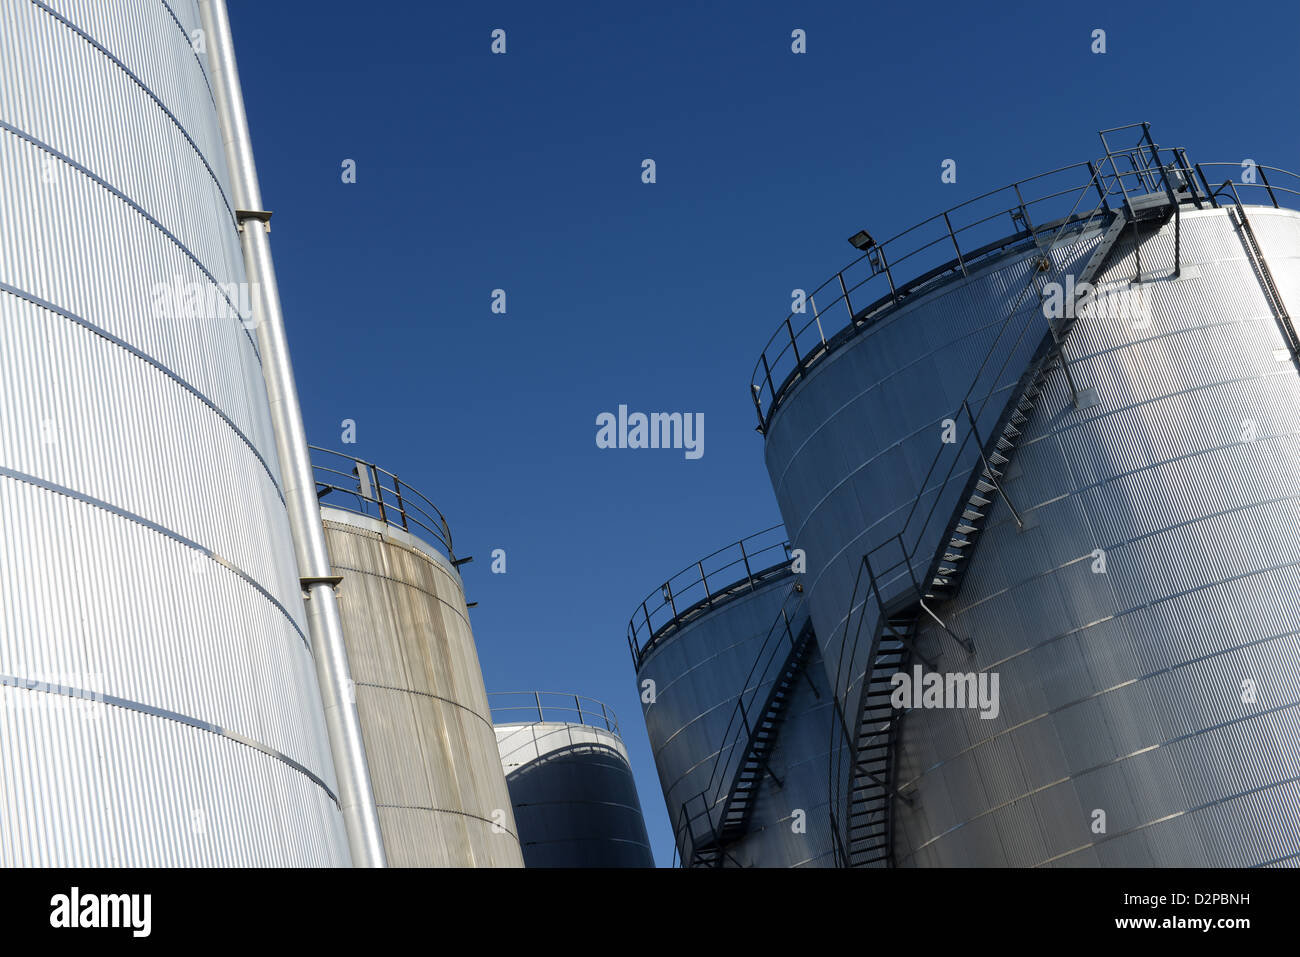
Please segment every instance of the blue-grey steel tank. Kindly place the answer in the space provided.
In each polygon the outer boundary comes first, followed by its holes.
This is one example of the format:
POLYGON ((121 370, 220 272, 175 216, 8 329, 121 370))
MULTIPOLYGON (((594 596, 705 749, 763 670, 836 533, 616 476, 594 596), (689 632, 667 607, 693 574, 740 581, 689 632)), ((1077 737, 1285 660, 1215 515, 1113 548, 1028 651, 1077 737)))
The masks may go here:
POLYGON ((489 694, 501 767, 505 775, 526 867, 651 868, 654 861, 631 766, 614 711, 600 701, 568 693, 509 692, 489 694))
MULTIPOLYGON (((902 702, 897 720, 876 725, 898 732, 888 778, 893 863, 900 865, 1241 866, 1293 863, 1300 857, 1300 538, 1299 376, 1291 308, 1300 308, 1300 215, 1292 210, 1300 183, 1275 169, 1189 162, 1184 151, 1158 148, 1145 128, 1136 150, 1116 150, 1081 171, 1075 209, 1036 213, 1023 182, 998 223, 1003 239, 967 243, 957 214, 936 223, 949 262, 919 278, 888 242, 860 260, 882 297, 859 293, 849 326, 829 322, 827 302, 862 284, 838 279, 819 305, 813 343, 790 336, 799 355, 755 379, 768 468, 792 542, 807 552, 809 600, 831 682, 852 724, 874 707, 860 691, 882 637, 912 642, 911 667, 998 683, 992 708, 947 699, 902 702)), ((830 795, 841 835, 848 830, 850 770, 830 795)))
POLYGON ((712 554, 666 582, 632 617, 630 639, 647 730, 682 866, 766 867, 829 866, 833 861, 827 817, 828 729, 833 718, 833 702, 795 567, 783 529, 779 525, 712 554))
POLYGON ((247 285, 207 64, 193 41, 201 22, 193 0, 163 3, 0 0, 0 708, 0 866, 346 865, 350 862, 255 337, 247 326, 247 285))

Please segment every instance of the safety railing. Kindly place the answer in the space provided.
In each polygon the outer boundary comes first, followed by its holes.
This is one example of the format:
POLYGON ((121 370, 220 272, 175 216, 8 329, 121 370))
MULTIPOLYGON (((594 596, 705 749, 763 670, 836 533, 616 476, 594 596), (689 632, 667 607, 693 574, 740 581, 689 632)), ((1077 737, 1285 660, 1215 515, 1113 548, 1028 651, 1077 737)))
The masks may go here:
POLYGON ((455 556, 450 530, 442 513, 427 497, 391 473, 374 464, 347 454, 315 446, 309 446, 318 498, 323 505, 368 516, 411 532, 439 547, 456 566, 464 563, 455 556))
MULTIPOLYGON (((1075 207, 1057 222, 1041 228, 1050 240, 1042 243, 1031 233, 1040 261, 1039 268, 1031 271, 982 360, 974 367, 969 387, 951 420, 963 423, 961 442, 940 445, 897 532, 867 551, 860 561, 837 658, 833 687, 837 702, 847 702, 854 681, 866 682, 888 613, 888 598, 914 600, 942 625, 925 604, 935 554, 943 554, 942 542, 930 543, 928 536, 944 531, 933 522, 937 514, 946 526, 951 508, 940 511, 946 489, 965 463, 977 471, 984 454, 977 423, 988 406, 1007 367, 1035 323, 1038 299, 1031 299, 1023 326, 1013 339, 1006 334, 1016 316, 1025 314, 1025 302, 1036 285, 1060 270, 1052 258, 1040 252, 1054 247, 1068 228, 1087 228, 1110 214, 1110 198, 1118 188, 1123 207, 1129 207, 1129 198, 1121 183, 1126 173, 1137 178, 1150 175, 1140 160, 1133 170, 1117 172, 1110 181, 1100 164, 1092 165, 1093 182, 1078 194, 1075 207), (1000 349, 1006 353, 989 382, 989 393, 976 396, 976 388, 1000 349), (1096 187, 1098 202, 1086 213, 1080 214, 1076 205, 1096 187), (857 657, 864 633, 869 636, 864 658, 857 657), (856 629, 852 627, 859 594, 863 596, 856 629), (921 507, 928 493, 934 496, 928 510, 921 507), (952 459, 944 470, 945 457, 952 459)), ((847 834, 840 833, 848 820, 846 784, 852 787, 858 709, 840 713, 831 721, 828 790, 831 829, 847 861, 847 834)))
POLYGON ((683 863, 691 861, 695 849, 708 842, 717 842, 718 816, 746 756, 746 752, 761 719, 767 694, 794 648, 808 617, 804 592, 792 586, 758 650, 733 708, 710 769, 710 774, 700 792, 682 801, 674 828, 677 847, 683 863))
POLYGON ((617 716, 611 707, 596 699, 569 693, 531 691, 527 692, 495 692, 488 695, 493 724, 532 723, 536 722, 577 724, 603 729, 621 737, 617 716))
MULTIPOLYGON (((846 618, 832 687, 838 701, 847 699, 849 688, 869 674, 886 621, 906 604, 918 607, 969 652, 971 643, 952 634, 924 600, 945 552, 945 538, 931 539, 947 527, 932 524, 935 514, 949 520, 949 500, 942 494, 962 466, 969 465, 972 477, 991 470, 982 439, 996 439, 1000 431, 990 427, 981 438, 979 425, 1004 371, 1037 317, 1033 308, 984 395, 976 391, 982 375, 1000 344, 1005 351, 1004 334, 1033 286, 1060 273, 1060 266, 1043 251, 1055 246, 1067 228, 1080 231, 1100 219, 1110 219, 1112 200, 1127 217, 1121 225, 1137 225, 1136 207, 1165 209, 1177 221, 1182 203, 1219 206, 1220 202, 1241 204, 1231 180, 1215 190, 1205 169, 1239 164, 1190 164, 1183 149, 1162 151, 1150 138, 1148 125, 1141 123, 1142 141, 1132 150, 1112 151, 1102 131, 1106 156, 1091 165, 1092 181, 1079 191, 1075 206, 1094 189, 1100 201, 1089 213, 1071 212, 1024 237, 1033 241, 1026 251, 1037 249, 1039 268, 1032 271, 978 368, 952 420, 963 424, 961 441, 938 449, 898 530, 862 555, 846 618), (857 656, 864 636, 869 642, 864 659, 857 656), (921 508, 926 496, 933 496, 928 510, 921 508), (1052 236, 1049 242, 1040 241, 1039 234, 1052 236), (945 471, 944 457, 952 457, 945 471)), ((832 827, 838 842, 848 852, 838 828, 847 817, 840 809, 845 800, 844 775, 852 779, 852 761, 833 761, 829 784, 832 827)), ((1048 319, 1046 331, 1029 342, 1041 342, 1012 395, 1018 394, 1030 374, 1053 353, 1070 373, 1056 325, 1048 319)), ((1270 167, 1253 167, 1261 173, 1258 185, 1277 207, 1279 192, 1299 194, 1275 181, 1285 172, 1270 167)), ((831 753, 839 756, 856 735, 845 713, 831 724, 831 753)), ((990 482, 1020 524, 1021 518, 995 478, 990 482)))
POLYGON ((1078 221, 1077 211, 1087 195, 1095 193, 1100 207, 1127 207, 1135 195, 1188 189, 1194 199, 1199 191, 1192 166, 1181 148, 1161 148, 1150 139, 1148 124, 1134 124, 1142 130, 1142 140, 1132 148, 1112 151, 1104 136, 1130 127, 1101 131, 1106 153, 1101 159, 1069 165, 1024 179, 961 203, 879 243, 866 236, 859 244, 862 254, 802 299, 766 343, 751 377, 751 397, 757 411, 759 432, 766 432, 776 407, 811 366, 873 323, 891 307, 918 293, 971 272, 975 267, 1046 232, 1078 221))
POLYGON ((1216 209, 1228 203, 1241 206, 1243 193, 1249 199, 1265 195, 1273 208, 1283 208, 1282 200, 1297 197, 1287 205, 1300 208, 1300 175, 1285 169, 1250 163, 1232 163, 1215 162, 1195 164, 1195 169, 1209 201, 1216 209), (1220 177, 1225 170, 1231 170, 1238 174, 1237 179, 1229 175, 1221 181, 1220 177))
POLYGON ((722 602, 754 590, 758 585, 784 573, 790 565, 790 544, 781 525, 775 525, 706 556, 670 578, 640 604, 629 622, 627 639, 635 666, 639 669, 645 657, 658 641, 675 627, 722 602))

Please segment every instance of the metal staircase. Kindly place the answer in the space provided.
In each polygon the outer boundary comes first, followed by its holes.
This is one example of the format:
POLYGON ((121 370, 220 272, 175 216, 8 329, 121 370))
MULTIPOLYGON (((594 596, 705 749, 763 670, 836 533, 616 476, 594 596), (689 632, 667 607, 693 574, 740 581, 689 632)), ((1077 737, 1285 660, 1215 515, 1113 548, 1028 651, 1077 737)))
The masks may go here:
MULTIPOLYGON (((953 420, 964 419, 969 428, 942 486, 952 478, 967 440, 979 455, 938 545, 919 581, 916 573, 929 515, 910 548, 904 534, 945 450, 938 452, 901 532, 862 556, 845 626, 846 647, 860 590, 866 586, 849 663, 854 661, 864 625, 871 636, 851 735, 842 716, 832 731, 832 754, 837 753, 837 731, 851 743, 847 796, 841 789, 843 774, 831 771, 831 822, 838 863, 847 867, 894 865, 893 801, 911 799, 898 793, 896 755, 904 711, 892 707, 890 678, 917 658, 934 668, 912 643, 923 618, 928 617, 970 654, 974 644, 951 633, 930 604, 953 599, 958 593, 996 497, 1003 499, 1019 528, 1025 522, 1006 493, 1003 481, 1023 433, 1050 375, 1059 367, 1064 373, 1076 406, 1082 403, 1062 347, 1076 319, 1072 302, 1060 319, 1047 318, 1048 327, 985 441, 978 431, 978 420, 993 392, 973 409, 972 397, 982 371, 1003 338, 998 334, 953 420), (887 600, 882 594, 882 577, 892 574, 911 580, 887 600), (873 565, 884 548, 894 549, 903 559, 881 569, 873 565), (866 624, 873 597, 876 614, 874 628, 866 624)), ((1125 230, 1132 232, 1140 282, 1140 229, 1158 229, 1177 215, 1183 198, 1196 198, 1190 178, 1164 167, 1144 125, 1145 144, 1128 154, 1107 154, 1116 178, 1105 183, 1098 162, 1095 175, 1101 200, 1080 231, 1099 219, 1106 222, 1104 232, 1075 280, 1076 289, 1097 278, 1125 230), (1123 175, 1135 175, 1145 191, 1133 197, 1123 185, 1123 175), (1121 174, 1114 161, 1117 156, 1127 158, 1134 170, 1121 174), (1111 210, 1108 200, 1118 186, 1123 208, 1111 210)), ((1015 316, 1025 293, 1035 288, 1041 301, 1044 288, 1039 281, 1061 271, 1048 254, 1053 244, 1033 233, 1038 265, 1002 327, 1015 316)), ((856 677, 850 673, 842 686, 837 674, 834 691, 847 697, 856 677)), ((1298 357, 1300 352, 1292 329, 1291 348, 1298 357)), ((1284 315, 1272 286, 1276 308, 1284 315)), ((841 649, 840 668, 847 660, 841 649)))
POLYGON ((864 692, 853 752, 854 762, 850 791, 848 821, 848 867, 892 864, 892 821, 890 796, 895 790, 895 753, 904 712, 891 706, 892 675, 906 667, 910 654, 904 639, 910 639, 915 630, 916 618, 909 616, 889 623, 881 637, 864 692))
POLYGON ((727 847, 746 835, 763 778, 770 776, 777 781, 768 765, 790 706, 797 682, 803 677, 816 643, 810 618, 806 617, 801 586, 796 583, 759 651, 730 720, 706 787, 682 805, 675 834, 684 865, 692 867, 720 867, 728 860, 727 847), (758 692, 770 683, 765 697, 756 709, 758 692), (792 628, 804 621, 797 634, 792 628))
POLYGON ((722 848, 744 836, 747 830, 759 787, 765 775, 769 774, 768 761, 775 746, 780 728, 789 711, 789 701, 796 683, 804 672, 814 643, 812 627, 810 621, 801 631, 782 668, 752 729, 741 760, 724 802, 711 840, 697 846, 695 866, 722 866, 722 848))
MULTIPOLYGON (((962 409, 980 457, 979 468, 973 471, 961 497, 962 505, 954 512, 942 541, 946 543, 932 559, 927 575, 926 599, 947 600, 957 594, 971 555, 985 526, 987 513, 995 495, 1003 499, 1019 527, 1023 528, 1023 519, 1003 489, 1003 479, 1019 440, 1051 373, 1060 368, 1065 372, 1076 406, 1081 401, 1061 348, 1077 318, 1071 307, 1060 320, 1049 322, 1049 327, 990 434, 987 443, 981 441, 975 415, 968 398, 963 401, 962 409)), ((1122 211, 1117 211, 1076 279, 1076 288, 1094 280, 1125 228, 1133 223, 1122 211)), ((917 604, 915 611, 919 615, 922 608, 917 604)))

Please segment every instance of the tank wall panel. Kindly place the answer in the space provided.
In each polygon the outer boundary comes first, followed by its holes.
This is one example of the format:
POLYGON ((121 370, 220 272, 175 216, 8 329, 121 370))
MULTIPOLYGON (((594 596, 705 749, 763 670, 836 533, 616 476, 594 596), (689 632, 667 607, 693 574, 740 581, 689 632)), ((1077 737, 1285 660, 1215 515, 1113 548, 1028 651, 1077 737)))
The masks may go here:
MULTIPOLYGON (((1021 532, 1003 503, 994 504, 958 596, 936 608, 952 630, 975 641, 976 655, 967 657, 925 623, 919 645, 946 670, 998 674, 1000 712, 987 720, 972 710, 912 709, 904 720, 899 779, 915 805, 897 804, 899 863, 916 866, 1246 866, 1295 861, 1300 850, 1300 819, 1295 812, 1300 771, 1300 635, 1300 548, 1289 530, 1300 518, 1300 380, 1237 231, 1224 210, 1182 212, 1181 277, 1175 277, 1173 224, 1142 241, 1142 293, 1129 284, 1139 265, 1130 245, 1121 242, 1098 281, 1101 297, 1074 325, 1066 347, 1079 388, 1096 388, 1098 404, 1076 410, 1060 369, 1053 372, 1017 447, 1004 487, 1028 522, 1021 532), (1106 812, 1106 832, 1091 829, 1097 810, 1106 812)), ((1248 213, 1282 296, 1300 301, 1300 214, 1250 206, 1248 213)), ((851 530, 870 527, 879 513, 866 505, 832 537, 798 541, 810 554, 857 548, 851 530)), ((782 504, 788 528, 809 527, 821 500, 787 495, 782 504)), ((860 382, 828 367, 804 385, 854 395, 860 382)), ((848 591, 843 581, 814 593, 814 614, 848 608, 848 591)), ((834 418, 812 427, 848 441, 855 422, 834 418)), ((796 391, 781 416, 797 411, 803 395, 796 391)))
MULTIPOLYGON (((970 433, 966 420, 953 423, 959 443, 944 444, 943 427, 968 394, 982 436, 990 433, 1025 365, 1047 332, 1036 293, 1028 289, 1036 270, 1030 253, 1021 250, 993 262, 964 281, 951 282, 902 306, 851 342, 818 362, 777 408, 766 434, 765 461, 793 546, 806 550, 809 605, 832 683, 849 714, 856 710, 856 691, 845 679, 862 671, 866 641, 840 665, 840 648, 863 553, 881 547, 874 562, 886 601, 911 585, 902 550, 888 540, 901 532, 919 555, 932 555, 969 473, 980 462, 974 442, 959 444, 970 433), (913 508, 924 480, 925 492, 913 508)), ((1050 254, 1062 270, 1080 268, 1101 236, 1096 228, 1066 237, 1050 254)), ((923 578, 926 562, 913 570, 923 578)), ((863 594, 860 590, 854 607, 861 609, 863 594)))
POLYGON ((0 0, 0 684, 13 711, 0 764, 0 863, 324 866, 349 861, 271 427, 257 347, 239 312, 198 298, 185 308, 158 295, 177 286, 245 288, 214 103, 187 35, 164 3, 0 0), (102 739, 93 739, 41 704, 100 695, 102 739))
POLYGON ((339 599, 365 745, 390 866, 518 867, 523 862, 460 579, 444 558, 406 533, 369 518, 325 507, 323 514, 332 567, 342 577, 339 599))

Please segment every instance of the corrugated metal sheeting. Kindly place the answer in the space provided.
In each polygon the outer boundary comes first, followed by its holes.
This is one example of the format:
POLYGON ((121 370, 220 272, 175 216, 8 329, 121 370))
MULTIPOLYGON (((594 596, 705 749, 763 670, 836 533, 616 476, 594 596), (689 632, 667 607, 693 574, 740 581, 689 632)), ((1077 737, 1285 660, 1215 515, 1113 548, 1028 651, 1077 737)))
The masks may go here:
MULTIPOLYGON (((795 577, 789 574, 760 584, 753 592, 730 600, 698 616, 654 646, 637 675, 639 688, 648 680, 654 681, 655 701, 641 706, 672 825, 678 827, 683 803, 691 801, 690 814, 700 813, 698 796, 707 787, 739 698, 747 689, 761 705, 773 678, 755 692, 744 687, 766 638, 790 596, 795 577)), ((759 787, 746 837, 727 847, 727 852, 738 865, 763 867, 832 866, 833 859, 827 807, 828 743, 832 702, 820 653, 815 648, 793 693, 768 765, 784 786, 778 787, 770 776, 759 787)), ((791 623, 797 635, 805 620, 791 623)))
MULTIPOLYGON (((1054 371, 1016 450, 1004 487, 1028 522, 1020 532, 1003 503, 995 502, 958 596, 938 610, 953 631, 975 642, 972 658, 926 625, 919 646, 945 671, 998 673, 1001 713, 987 720, 971 709, 912 709, 904 723, 899 779, 913 806, 897 802, 899 863, 906 865, 1013 865, 1251 866, 1300 860, 1300 636, 1300 380, 1238 231, 1225 209, 1182 212, 1182 275, 1175 278, 1173 223, 1143 240, 1141 289, 1130 239, 1120 242, 1097 282, 1102 295, 1075 323, 1066 347, 1079 388, 1095 387, 1100 404, 1076 410, 1060 370, 1054 371)), ((862 550, 859 535, 916 488, 915 477, 902 467, 863 486, 853 476, 891 454, 898 409, 925 404, 931 376, 898 377, 850 415, 842 414, 876 377, 860 374, 878 347, 866 337, 812 374, 786 402, 769 436, 768 461, 794 541, 819 568, 862 550), (841 486, 856 485, 860 501, 835 508, 836 522, 820 516, 841 486)), ((1247 212, 1292 316, 1300 307, 1300 215, 1251 206, 1247 212)), ((930 330, 996 312, 1000 301, 971 281, 966 316, 926 299, 896 321, 906 365, 933 349, 930 330)), ((814 591, 814 616, 836 621, 847 611, 850 584, 828 572, 814 591)))
POLYGON ((322 512, 332 565, 342 580, 339 600, 365 745, 389 863, 393 866, 519 867, 523 860, 459 575, 444 556, 406 532, 367 516, 325 507, 322 512))
POLYGON ((104 865, 341 865, 348 858, 257 350, 239 311, 245 279, 211 91, 187 32, 198 22, 194 4, 0 0, 0 686, 0 864, 104 865), (79 706, 82 693, 97 700, 91 716, 79 706))
POLYGON ((626 749, 620 737, 607 729, 568 722, 497 723, 495 733, 527 867, 654 867, 654 861, 626 749))
MULTIPOLYGON (((909 518, 908 543, 913 544, 924 526, 919 555, 932 555, 969 473, 979 461, 975 443, 942 445, 942 423, 958 409, 980 368, 970 401, 982 434, 987 436, 1046 329, 1036 294, 1022 295, 1037 267, 1025 252, 995 261, 969 277, 909 301, 853 341, 816 364, 777 409, 766 433, 765 460, 793 546, 806 550, 809 604, 831 683, 847 714, 856 714, 858 686, 846 684, 846 677, 863 673, 868 639, 841 663, 841 649, 862 555, 900 533, 909 518), (945 450, 914 513, 913 503, 940 450, 945 450), (979 368, 987 352, 994 358, 979 368)), ((1101 234, 1096 228, 1069 235, 1049 252, 1062 271, 1082 267, 1101 234)), ((886 601, 911 584, 906 566, 900 566, 882 582, 886 601)), ((884 547, 876 563, 877 571, 902 559, 898 548, 884 547)), ((875 600, 867 604, 867 635, 874 628, 875 600)), ((852 620, 856 629, 865 594, 860 589, 852 620)), ((914 575, 923 579, 928 562, 922 561, 914 575)), ((969 428, 964 419, 958 426, 963 436, 969 428)))

